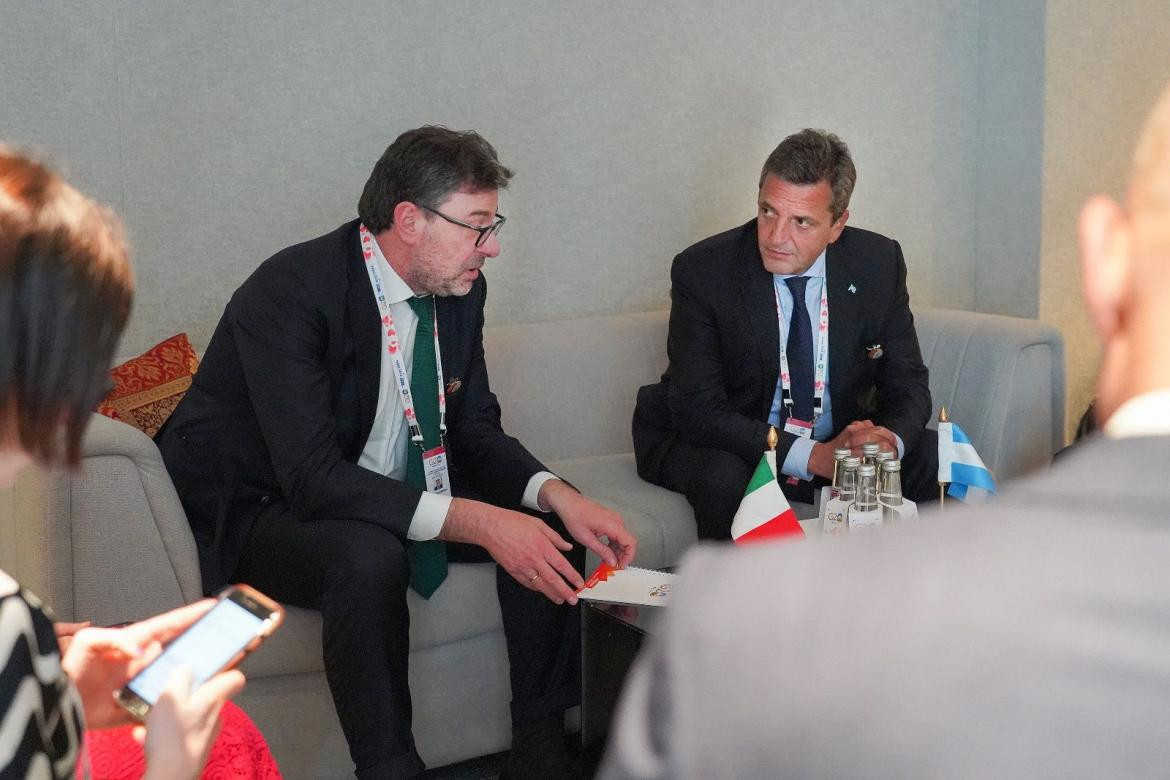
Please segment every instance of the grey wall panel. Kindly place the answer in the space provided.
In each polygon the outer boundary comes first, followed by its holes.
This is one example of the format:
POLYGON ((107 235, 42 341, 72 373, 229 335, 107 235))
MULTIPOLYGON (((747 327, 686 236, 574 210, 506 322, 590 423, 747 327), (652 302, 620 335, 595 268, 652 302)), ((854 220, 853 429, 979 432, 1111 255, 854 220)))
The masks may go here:
POLYGON ((115 44, 117 33, 112 8, 79 0, 72 2, 35 3, 0 3, 0 140, 38 152, 62 169, 76 185, 116 209, 123 208, 123 175, 125 168, 120 141, 120 89, 115 44))
POLYGON ((1039 300, 1042 194, 1043 190, 1045 93, 1045 0, 981 0, 980 41, 977 153, 975 227, 975 310, 1033 318, 1039 315, 1039 300))
POLYGON ((834 129, 852 145, 860 174, 850 222, 895 236, 904 244, 915 302, 969 308, 975 305, 979 24, 978 0, 893 0, 884 4, 736 1, 714 6, 692 0, 669 4, 506 2, 288 3, 268 4, 150 2, 18 4, 4 9, 0 61, 5 74, 0 136, 43 144, 89 190, 116 206, 130 227, 140 279, 140 297, 121 353, 134 353, 181 329, 202 348, 231 292, 261 260, 287 244, 312 237, 351 217, 367 171, 399 131, 428 121, 481 130, 518 174, 500 206, 510 219, 500 259, 489 263, 489 322, 521 322, 660 308, 667 304, 669 260, 687 244, 752 217, 758 168, 771 148, 787 133, 809 125, 834 129))

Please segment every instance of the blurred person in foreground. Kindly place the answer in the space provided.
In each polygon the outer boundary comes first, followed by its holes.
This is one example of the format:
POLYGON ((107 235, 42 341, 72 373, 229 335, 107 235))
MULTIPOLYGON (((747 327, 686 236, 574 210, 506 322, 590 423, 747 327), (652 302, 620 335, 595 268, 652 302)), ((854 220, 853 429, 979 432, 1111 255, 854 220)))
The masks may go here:
MULTIPOLYGON (((76 466, 85 425, 105 388, 106 370, 130 311, 133 282, 126 248, 115 216, 84 197, 45 167, 0 144, 0 489, 11 485, 19 471, 31 463, 76 466)), ((161 647, 209 609, 211 601, 198 602, 122 629, 85 628, 74 634, 62 655, 46 606, 0 571, 0 777, 72 778, 79 762, 83 728, 103 729, 134 722, 113 698, 116 691, 159 653, 161 647)), ((149 715, 143 737, 149 778, 191 778, 199 773, 217 729, 217 716, 226 699, 243 688, 243 674, 229 670, 191 692, 189 676, 176 675, 149 715)))
POLYGON ((916 528, 830 544, 773 545, 735 551, 704 549, 689 557, 668 615, 628 681, 602 777, 1102 777, 1163 776, 1170 765, 1170 567, 1170 480, 1170 207, 1170 95, 1168 90, 1154 109, 1138 145, 1124 207, 1100 195, 1084 206, 1079 227, 1085 300, 1104 345, 1097 406, 1105 434, 1083 444, 1048 473, 1016 483, 993 506, 931 518, 916 528))

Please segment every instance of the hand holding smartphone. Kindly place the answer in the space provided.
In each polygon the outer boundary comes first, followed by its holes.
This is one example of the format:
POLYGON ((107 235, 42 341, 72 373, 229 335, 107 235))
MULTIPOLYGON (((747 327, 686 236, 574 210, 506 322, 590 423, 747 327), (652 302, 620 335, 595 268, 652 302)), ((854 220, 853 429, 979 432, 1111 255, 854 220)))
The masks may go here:
POLYGON ((166 686, 177 668, 184 667, 190 671, 192 690, 217 673, 233 666, 275 631, 283 620, 284 612, 280 605, 249 586, 233 585, 221 592, 214 606, 166 647, 160 655, 127 683, 117 695, 118 702, 138 719, 144 719, 166 686))

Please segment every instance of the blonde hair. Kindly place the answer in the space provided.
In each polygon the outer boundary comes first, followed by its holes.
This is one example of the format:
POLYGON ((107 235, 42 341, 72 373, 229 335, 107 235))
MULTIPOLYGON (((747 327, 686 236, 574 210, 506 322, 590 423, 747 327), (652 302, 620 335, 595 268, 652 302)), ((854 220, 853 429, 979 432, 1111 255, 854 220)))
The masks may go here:
POLYGON ((105 392, 108 366, 129 314, 133 292, 133 278, 121 225, 113 213, 89 200, 45 166, 0 143, 0 441, 14 443, 42 463, 77 464, 81 438, 92 410, 105 392))

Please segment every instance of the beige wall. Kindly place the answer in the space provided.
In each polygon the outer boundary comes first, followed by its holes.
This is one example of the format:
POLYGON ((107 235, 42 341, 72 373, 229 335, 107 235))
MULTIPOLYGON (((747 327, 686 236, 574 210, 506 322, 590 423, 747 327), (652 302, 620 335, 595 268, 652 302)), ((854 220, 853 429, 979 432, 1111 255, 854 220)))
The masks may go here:
POLYGON ((1091 399, 1099 354, 1098 342, 1082 306, 1075 227, 1080 206, 1097 191, 1122 198, 1131 150, 1146 113, 1170 76, 1170 15, 1165 0, 1102 0, 1094 3, 1050 0, 1047 10, 1046 81, 1039 318, 1060 328, 1065 335, 1068 366, 1068 418, 1070 431, 1091 399))
POLYGON ((264 6, 222 1, 50 0, 8 4, 0 19, 0 138, 43 147, 84 190, 113 205, 128 223, 141 288, 121 352, 131 355, 182 329, 202 348, 232 291, 266 256, 352 219, 361 185, 384 146, 401 130, 430 121, 480 129, 518 174, 500 204, 509 218, 500 259, 487 265, 489 322, 501 324, 665 308, 671 258, 692 242, 751 218, 761 162, 784 135, 809 125, 833 129, 850 143, 860 172, 850 223, 891 235, 903 243, 914 304, 971 309, 986 295, 1000 303, 1023 288, 1033 304, 1008 305, 1013 313, 1034 314, 1038 246, 1012 245, 1012 237, 1038 233, 1039 203, 1039 109, 1042 69, 1042 0, 888 0, 882 3, 761 0, 561 3, 515 0, 500 3, 344 0, 331 4, 297 0, 264 6), (1033 278, 996 292, 1004 268, 1023 255, 1033 278), (1019 165, 1030 166, 1027 188, 990 186, 1019 165), (1038 192, 1020 210, 1001 207, 1032 187, 1038 192))
POLYGON ((759 164, 781 136, 806 125, 829 127, 849 141, 860 169, 850 222, 899 238, 906 253, 913 303, 1040 317, 1065 332, 1069 362, 1069 425, 1090 398, 1097 349, 1081 307, 1075 245, 1075 213, 1092 191, 1119 192, 1140 118, 1170 71, 1170 17, 1164 0, 893 0, 879 4, 733 0, 715 13, 700 0, 681 0, 670 7, 605 0, 588 6, 509 0, 486 14, 470 0, 384 4, 347 0, 334 7, 296 0, 262 12, 226 1, 53 0, 7 7, 0 27, 0 138, 44 148, 82 188, 114 206, 129 224, 141 289, 122 352, 131 355, 182 329, 202 348, 232 290, 270 253, 351 219, 358 193, 373 161, 397 131, 428 121, 481 129, 518 173, 500 208, 510 217, 502 258, 489 266, 489 321, 500 324, 660 308, 667 304, 669 259, 689 243, 751 217, 759 164))

